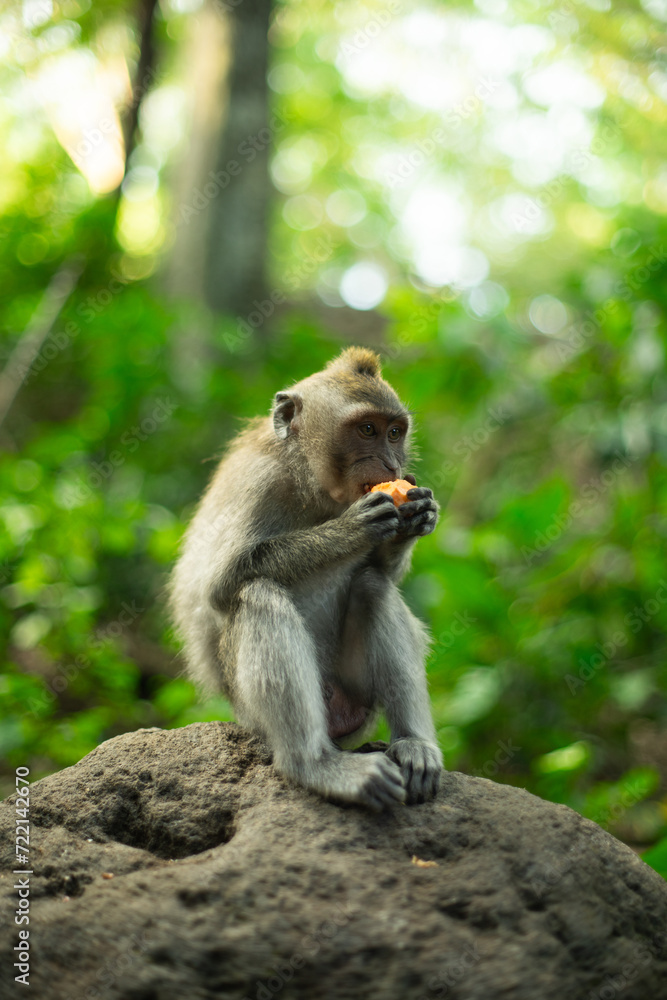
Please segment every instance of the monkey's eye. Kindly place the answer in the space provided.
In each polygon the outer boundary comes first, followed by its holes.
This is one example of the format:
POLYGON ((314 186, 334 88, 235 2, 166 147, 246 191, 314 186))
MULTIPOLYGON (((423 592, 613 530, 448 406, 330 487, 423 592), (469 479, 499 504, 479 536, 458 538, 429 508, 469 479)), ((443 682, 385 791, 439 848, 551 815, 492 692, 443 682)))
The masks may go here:
POLYGON ((366 437, 370 437, 374 436, 376 432, 375 427, 372 423, 367 423, 359 426, 359 430, 362 435, 366 437))
POLYGON ((390 428, 388 432, 388 437, 390 441, 394 442, 398 440, 401 436, 401 428, 397 426, 393 426, 395 427, 390 428))

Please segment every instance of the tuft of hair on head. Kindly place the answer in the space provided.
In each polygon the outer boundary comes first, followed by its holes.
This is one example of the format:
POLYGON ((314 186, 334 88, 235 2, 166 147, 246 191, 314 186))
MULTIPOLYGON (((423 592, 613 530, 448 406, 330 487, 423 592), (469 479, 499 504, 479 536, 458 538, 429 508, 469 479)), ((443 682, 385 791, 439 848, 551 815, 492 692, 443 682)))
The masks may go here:
POLYGON ((351 347, 346 349, 337 357, 332 360, 327 366, 327 371, 338 371, 353 375, 358 375, 376 378, 381 375, 381 365, 379 355, 367 348, 351 347))

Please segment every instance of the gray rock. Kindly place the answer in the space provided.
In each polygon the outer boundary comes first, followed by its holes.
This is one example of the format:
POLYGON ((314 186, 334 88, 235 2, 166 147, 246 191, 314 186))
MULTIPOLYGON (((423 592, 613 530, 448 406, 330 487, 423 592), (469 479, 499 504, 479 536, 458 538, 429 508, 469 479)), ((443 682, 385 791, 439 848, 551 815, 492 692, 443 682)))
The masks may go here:
MULTIPOLYGON (((35 783, 31 789, 30 996, 42 1000, 218 1000, 320 1000, 422 1000, 613 1000, 662 1000, 667 997, 667 884, 622 843, 568 808, 545 802, 522 790, 455 773, 446 774, 437 801, 380 815, 327 803, 279 778, 262 743, 233 724, 207 723, 170 731, 142 730, 107 741, 74 766, 35 783)), ((2 996, 22 996, 13 979, 17 945, 14 799, 0 806, 2 940, 0 951, 2 996)))

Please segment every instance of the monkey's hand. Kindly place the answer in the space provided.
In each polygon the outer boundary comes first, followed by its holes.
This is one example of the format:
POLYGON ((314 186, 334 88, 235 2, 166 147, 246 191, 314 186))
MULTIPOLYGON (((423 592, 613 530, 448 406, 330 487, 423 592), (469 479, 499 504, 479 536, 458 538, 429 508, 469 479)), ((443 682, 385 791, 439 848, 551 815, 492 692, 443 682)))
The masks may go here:
POLYGON ((399 514, 390 496, 381 492, 369 492, 351 505, 338 519, 346 525, 346 530, 350 529, 360 533, 368 546, 372 547, 385 540, 395 536, 399 527, 399 514))
POLYGON ((397 540, 403 540, 428 535, 434 531, 438 519, 439 507, 430 489, 421 487, 409 490, 407 494, 408 501, 397 508, 399 523, 397 534, 397 540))
POLYGON ((424 739, 413 737, 403 737, 392 742, 387 751, 387 756, 399 765, 406 787, 408 804, 423 802, 434 797, 438 791, 443 764, 440 748, 424 739))
POLYGON ((399 766, 384 753, 376 752, 357 754, 336 750, 325 753, 315 760, 293 760, 288 756, 281 764, 276 757, 276 766, 280 771, 300 784, 304 785, 335 801, 360 804, 377 812, 406 801, 406 791, 403 774, 399 766))

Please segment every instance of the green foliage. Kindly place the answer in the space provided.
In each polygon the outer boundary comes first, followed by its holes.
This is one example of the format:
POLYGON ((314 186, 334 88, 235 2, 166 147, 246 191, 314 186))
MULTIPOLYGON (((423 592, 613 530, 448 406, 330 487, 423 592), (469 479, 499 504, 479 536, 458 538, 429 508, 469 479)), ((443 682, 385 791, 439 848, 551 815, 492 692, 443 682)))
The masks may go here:
POLYGON ((664 838, 652 848, 642 855, 642 860, 648 864, 664 878, 667 879, 667 838, 664 838))
MULTIPOLYGON (((346 4, 294 4, 278 5, 272 33, 274 105, 289 124, 275 139, 276 206, 270 235, 272 283, 290 296, 288 307, 251 337, 238 336, 237 318, 209 316, 199 304, 167 299, 154 254, 133 249, 119 230, 115 195, 94 197, 42 116, 29 129, 24 117, 3 103, 0 132, 9 151, 0 217, 0 291, 3 352, 7 359, 63 261, 84 258, 83 274, 26 380, 3 428, 6 455, 0 467, 0 628, 8 650, 0 687, 0 751, 9 769, 28 762, 35 777, 74 762, 104 738, 142 726, 174 726, 232 715, 222 699, 201 703, 181 668, 164 609, 164 587, 181 535, 218 454, 244 419, 266 411, 274 391, 318 368, 355 335, 340 309, 340 275, 359 260, 373 262, 389 276, 389 290, 363 339, 383 353, 385 374, 415 411, 418 429, 417 481, 433 487, 444 511, 436 534, 418 544, 405 591, 412 608, 431 625, 434 641, 429 670, 436 723, 448 766, 513 783, 574 807, 635 845, 656 841, 665 834, 664 734, 667 717, 667 518, 667 378, 665 367, 667 204, 664 169, 665 75, 658 25, 643 11, 543 4, 536 12, 514 2, 493 30, 512 30, 533 19, 549 46, 508 73, 505 97, 517 105, 475 105, 406 188, 388 181, 377 156, 406 156, 443 121, 435 100, 422 105, 388 78, 368 93, 354 70, 374 35, 367 29, 380 8, 346 4), (484 248, 490 275, 476 285, 428 283, 419 273, 400 222, 409 194, 445 182, 455 187, 474 249, 484 248), (505 115, 531 115, 534 127, 582 129, 580 168, 565 162, 548 186, 528 177, 521 157, 493 146, 505 115), (605 92, 602 104, 565 111, 539 105, 527 73, 563 58, 578 61, 605 92), (540 208, 543 227, 489 240, 503 197, 540 208), (329 206, 311 228, 297 212, 329 206), (314 266, 313 247, 324 238, 332 250, 314 266)), ((81 26, 70 47, 90 45, 98 54, 121 35, 130 67, 137 58, 128 5, 71 3, 66 19, 81 26)), ((37 29, 2 71, 6 93, 16 94, 46 57, 37 42, 48 26, 37 29)), ((162 61, 169 67, 187 30, 187 17, 164 5, 159 26, 162 61)), ((643 857, 666 875, 665 839, 643 857)), ((169 183, 161 176, 160 195, 168 205, 169 183)), ((471 7, 451 16, 478 17, 471 7)), ((445 11, 424 4, 423 16, 445 11)))

